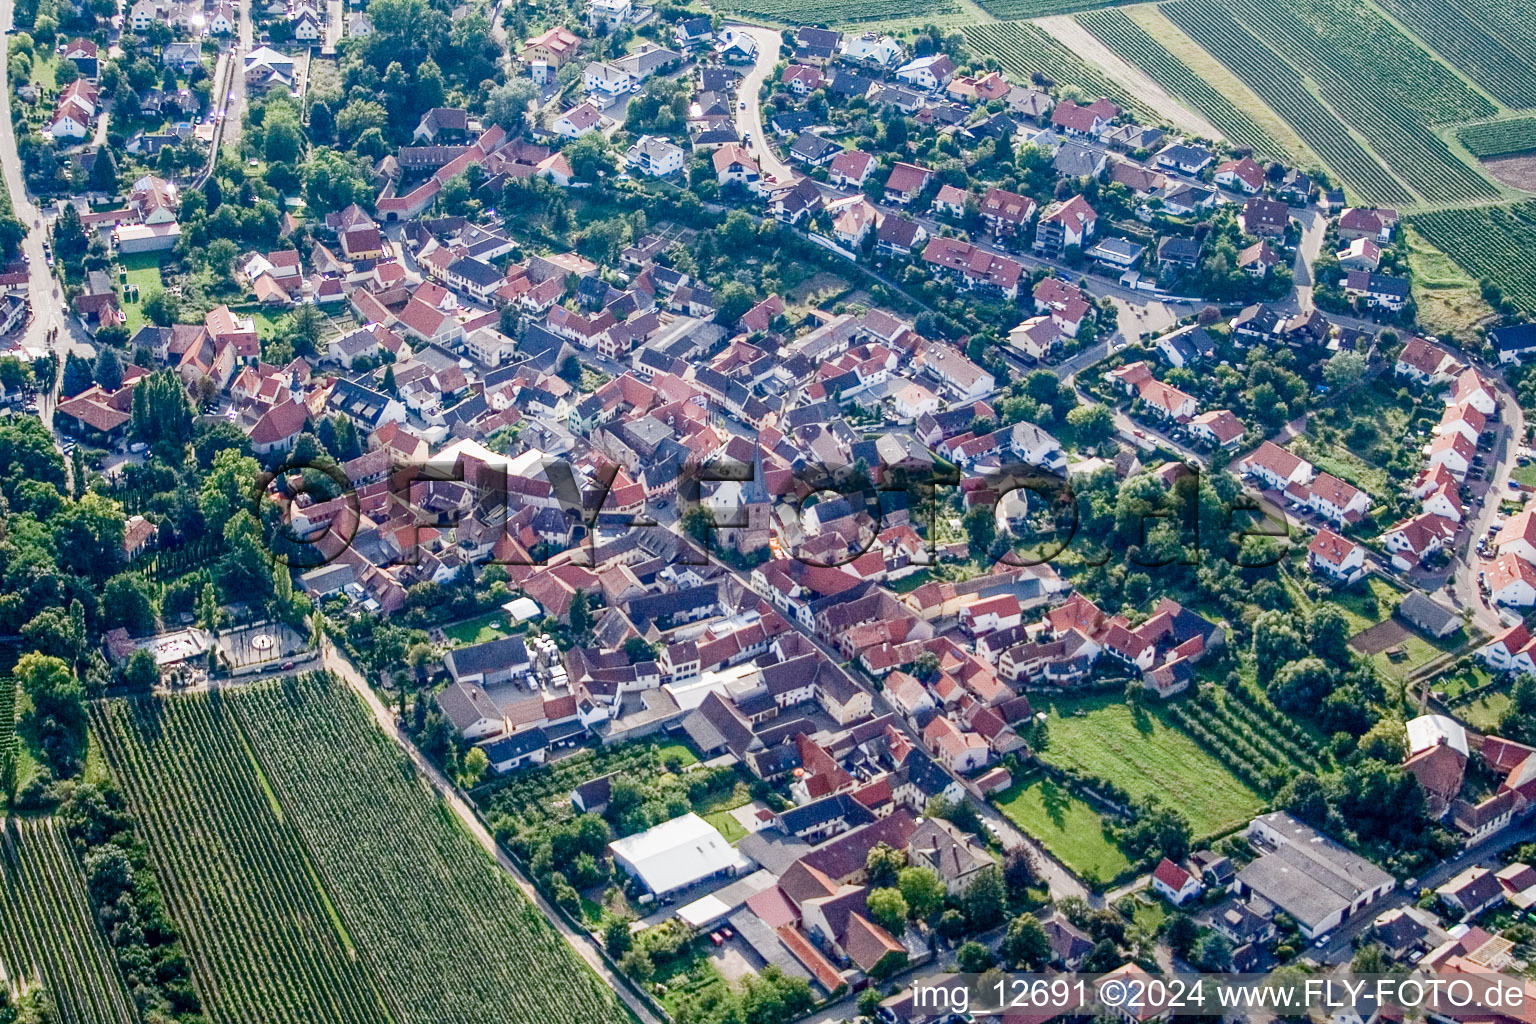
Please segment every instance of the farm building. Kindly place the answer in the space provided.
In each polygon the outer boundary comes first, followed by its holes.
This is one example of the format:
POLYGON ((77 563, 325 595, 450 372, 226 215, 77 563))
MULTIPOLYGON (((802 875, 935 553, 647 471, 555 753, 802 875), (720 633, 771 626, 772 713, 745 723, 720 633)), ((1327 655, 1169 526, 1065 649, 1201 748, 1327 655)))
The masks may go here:
POLYGON ((751 868, 753 862, 732 847, 715 827, 694 813, 690 812, 637 834, 609 843, 609 849, 616 863, 628 874, 642 883, 651 894, 660 897, 710 879, 738 874, 751 868))

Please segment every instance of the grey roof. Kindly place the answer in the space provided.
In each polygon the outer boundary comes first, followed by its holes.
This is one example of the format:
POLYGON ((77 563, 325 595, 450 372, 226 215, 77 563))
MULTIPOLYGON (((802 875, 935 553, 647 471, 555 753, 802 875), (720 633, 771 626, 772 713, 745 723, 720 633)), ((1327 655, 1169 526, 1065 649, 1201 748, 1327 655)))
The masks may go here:
POLYGON ((1240 883, 1285 911, 1311 931, 1332 915, 1347 911, 1355 900, 1374 889, 1394 882, 1393 877, 1375 865, 1284 812, 1273 812, 1260 819, 1287 838, 1280 847, 1259 857, 1237 874, 1240 883))
POLYGON ((480 287, 490 287, 502 279, 502 273, 490 264, 474 258, 463 258, 453 262, 447 269, 448 275, 461 277, 480 287))
POLYGON ((483 719, 502 719, 500 709, 480 686, 454 683, 436 695, 436 703, 446 718, 461 733, 483 719))
POLYGON ((444 659, 446 665, 455 678, 493 673, 501 670, 531 664, 522 637, 512 636, 456 649, 448 653, 444 659))
POLYGON ((491 741, 482 745, 490 761, 493 765, 545 749, 549 746, 549 739, 543 728, 535 727, 491 741))
POLYGON ((781 812, 779 819, 783 827, 789 832, 796 835, 817 830, 828 823, 843 819, 848 829, 871 823, 876 820, 874 814, 847 793, 840 793, 781 812))
POLYGON ((1460 619, 1455 611, 1443 605, 1419 591, 1412 591, 1402 599, 1398 611, 1409 622, 1438 637, 1443 637, 1455 631, 1460 625, 1460 619))

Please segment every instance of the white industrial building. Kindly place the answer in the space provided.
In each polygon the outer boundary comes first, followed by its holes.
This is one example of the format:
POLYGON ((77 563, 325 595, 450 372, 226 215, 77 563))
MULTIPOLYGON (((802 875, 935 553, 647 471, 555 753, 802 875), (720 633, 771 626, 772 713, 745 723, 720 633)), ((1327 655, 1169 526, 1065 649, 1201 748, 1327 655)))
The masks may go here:
POLYGON ((690 812, 637 834, 609 843, 609 849, 617 865, 644 885, 649 892, 659 898, 711 878, 732 876, 751 869, 752 861, 732 847, 718 830, 695 813, 690 812))

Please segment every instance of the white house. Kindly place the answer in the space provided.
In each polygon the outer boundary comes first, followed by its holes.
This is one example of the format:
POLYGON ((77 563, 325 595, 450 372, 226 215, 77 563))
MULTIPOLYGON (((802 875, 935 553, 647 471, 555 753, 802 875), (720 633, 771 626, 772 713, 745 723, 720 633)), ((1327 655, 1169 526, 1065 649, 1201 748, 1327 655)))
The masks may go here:
POLYGON ((872 32, 867 32, 857 35, 845 36, 841 49, 842 55, 851 60, 862 60, 888 67, 894 64, 903 55, 903 48, 897 40, 890 36, 872 32))
POLYGON ((1485 580, 1492 602, 1510 607, 1528 607, 1536 603, 1536 567, 1512 554, 1500 555, 1486 570, 1485 580))
POLYGON ((1312 571, 1344 583, 1351 583, 1363 576, 1365 571, 1365 550, 1362 545, 1355 543, 1325 527, 1320 529, 1308 547, 1308 565, 1312 571))
POLYGON ((1309 483, 1315 472, 1313 466, 1303 459, 1269 441, 1265 441, 1251 455, 1240 461, 1237 467, 1242 475, 1260 478, 1269 488, 1283 491, 1292 483, 1309 483))
POLYGON ((940 53, 917 58, 901 66, 896 72, 897 78, 927 92, 935 92, 944 87, 954 78, 955 68, 948 55, 940 53))
POLYGON ((680 171, 684 165, 685 155, 682 149, 662 138, 643 135, 626 151, 626 162, 638 172, 659 178, 680 171))
POLYGON ((636 87, 637 82, 632 74, 606 62, 592 62, 583 71, 582 80, 584 90, 589 94, 595 95, 610 101, 628 93, 636 87))
POLYGON ((1161 861, 1152 874, 1151 882, 1153 889, 1177 906, 1198 895, 1203 887, 1197 877, 1165 857, 1161 861))
POLYGON ((601 27, 611 32, 619 28, 631 17, 632 11, 631 0, 591 0, 587 16, 588 28, 595 30, 601 27))
POLYGON ((603 117, 596 106, 589 102, 584 102, 563 114, 552 123, 553 130, 562 137, 576 139, 598 128, 603 117))

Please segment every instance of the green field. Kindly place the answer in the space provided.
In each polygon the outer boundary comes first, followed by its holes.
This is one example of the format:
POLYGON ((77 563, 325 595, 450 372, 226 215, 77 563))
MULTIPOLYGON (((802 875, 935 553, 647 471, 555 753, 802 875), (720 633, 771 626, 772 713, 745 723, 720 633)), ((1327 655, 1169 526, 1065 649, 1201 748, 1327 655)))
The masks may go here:
POLYGON ((1105 6, 1121 0, 976 0, 988 13, 1001 20, 1022 20, 1076 12, 1105 6))
POLYGON ((1505 296, 1525 313, 1536 313, 1536 264, 1529 255, 1536 250, 1536 201, 1520 204, 1415 214, 1410 219, 1411 225, 1430 242, 1475 277, 1496 282, 1505 296))
POLYGON ((1137 66, 1171 94, 1187 102, 1205 114, 1215 126, 1235 144, 1252 148, 1257 155, 1281 158, 1288 157, 1287 150, 1221 93, 1122 11, 1117 9, 1103 9, 1079 15, 1076 20, 1113 51, 1137 66))
POLYGON ((1457 130, 1457 136, 1462 145, 1476 157, 1485 158, 1536 151, 1536 117, 1522 117, 1516 119, 1463 126, 1457 130))
POLYGON ((1265 802, 1259 793, 1233 776, 1221 763, 1170 722, 1163 708, 1150 706, 1134 708, 1126 704, 1121 694, 1070 698, 1043 697, 1036 708, 1048 712, 1049 743, 1038 755, 1045 761, 1082 774, 1106 778, 1137 799, 1153 797, 1184 812, 1197 838, 1220 834, 1248 820, 1265 802))
POLYGON ((197 987, 211 1019, 223 1022, 420 1021, 468 1022, 492 1018, 517 1024, 542 1024, 553 1012, 578 1024, 616 1024, 623 1016, 615 999, 426 786, 349 691, 320 674, 196 696, 93 704, 93 722, 113 774, 124 787, 150 848, 172 915, 182 927, 197 987))
POLYGON ((5 819, 0 844, 0 964, 7 980, 41 981, 60 1011, 60 1019, 71 1024, 132 1024, 139 1019, 116 965, 115 957, 98 928, 87 897, 84 878, 63 826, 53 819, 25 820, 5 819))
POLYGON ((1048 850, 1081 877, 1107 882, 1127 871, 1131 865, 1125 854, 1104 832, 1105 820, 1093 807, 1060 784, 1037 773, 1022 779, 993 798, 994 805, 1019 828, 1042 843, 1048 850))

